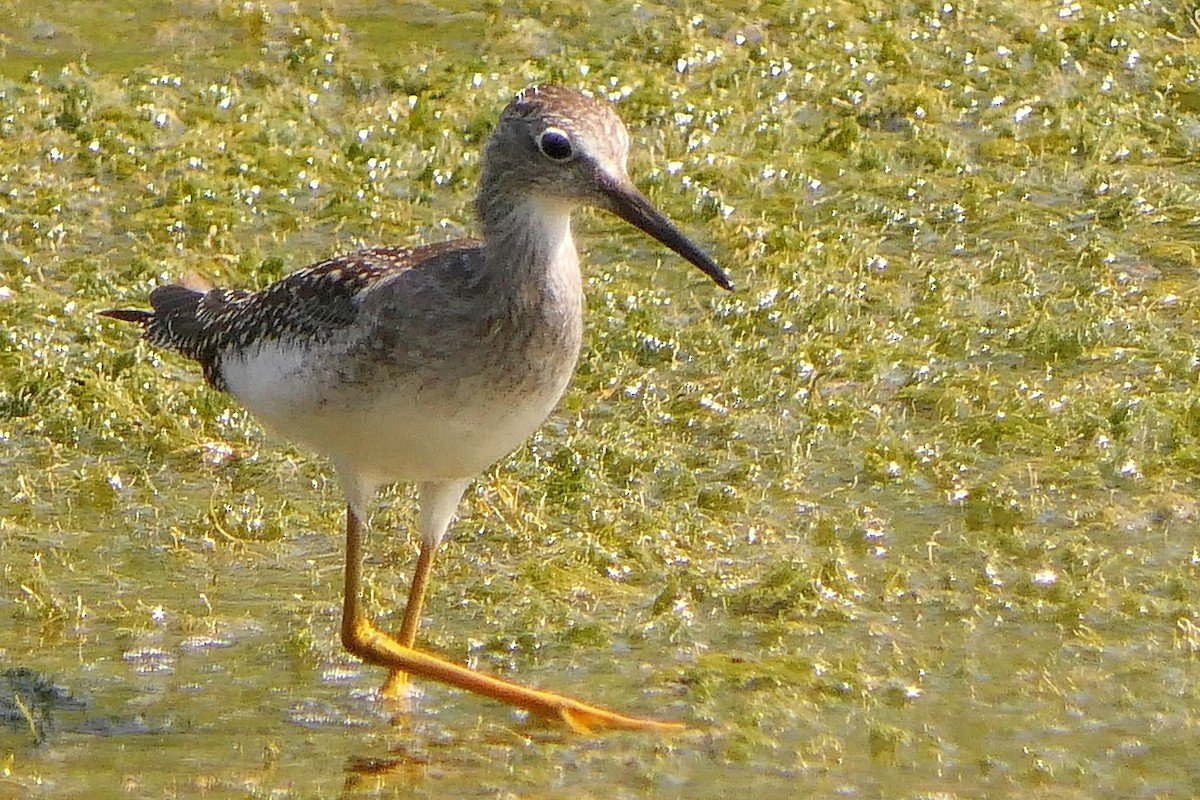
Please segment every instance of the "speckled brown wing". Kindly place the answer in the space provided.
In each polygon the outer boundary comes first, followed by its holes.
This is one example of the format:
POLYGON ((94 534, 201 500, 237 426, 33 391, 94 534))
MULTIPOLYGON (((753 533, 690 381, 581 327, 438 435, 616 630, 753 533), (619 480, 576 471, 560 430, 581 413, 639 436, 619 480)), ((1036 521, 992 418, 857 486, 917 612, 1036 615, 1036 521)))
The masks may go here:
POLYGON ((318 342, 354 323, 358 314, 360 293, 377 282, 409 270, 423 262, 451 252, 477 246, 474 240, 459 240, 410 248, 404 247, 371 248, 332 258, 291 274, 263 289, 254 292, 216 288, 202 291, 178 283, 156 288, 150 295, 152 310, 114 309, 98 312, 102 316, 142 325, 145 339, 151 344, 175 351, 201 364, 207 383, 220 390, 227 389, 221 373, 221 361, 227 354, 246 350, 261 342, 285 340, 318 342))

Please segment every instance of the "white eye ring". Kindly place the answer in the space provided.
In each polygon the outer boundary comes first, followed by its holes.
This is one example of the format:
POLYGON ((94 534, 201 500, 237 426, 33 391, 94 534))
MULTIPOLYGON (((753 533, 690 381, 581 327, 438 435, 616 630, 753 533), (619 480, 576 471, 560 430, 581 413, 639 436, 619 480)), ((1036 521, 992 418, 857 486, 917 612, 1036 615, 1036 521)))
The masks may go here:
POLYGON ((548 127, 539 134, 536 141, 539 149, 546 157, 559 162, 569 160, 574 154, 574 149, 569 135, 562 128, 548 127))

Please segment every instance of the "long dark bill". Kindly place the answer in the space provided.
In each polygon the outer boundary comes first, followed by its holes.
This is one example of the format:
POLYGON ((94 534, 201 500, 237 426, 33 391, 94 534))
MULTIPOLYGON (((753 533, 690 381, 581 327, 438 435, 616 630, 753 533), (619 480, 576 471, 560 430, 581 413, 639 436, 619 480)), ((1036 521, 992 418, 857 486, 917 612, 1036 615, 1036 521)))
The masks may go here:
POLYGON ((656 239, 697 267, 723 288, 731 291, 735 285, 725 271, 702 250, 690 240, 642 194, 629 183, 607 182, 603 189, 610 202, 608 210, 656 239))

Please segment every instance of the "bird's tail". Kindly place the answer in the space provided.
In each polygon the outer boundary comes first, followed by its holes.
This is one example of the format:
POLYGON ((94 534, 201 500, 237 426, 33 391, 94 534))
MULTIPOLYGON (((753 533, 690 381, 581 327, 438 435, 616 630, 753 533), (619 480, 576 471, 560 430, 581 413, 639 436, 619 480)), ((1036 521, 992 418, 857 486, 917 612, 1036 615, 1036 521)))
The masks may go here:
POLYGON ((140 309, 109 309, 96 312, 100 316, 111 318, 126 322, 136 323, 140 325, 144 328, 149 326, 153 321, 155 317, 154 312, 140 309))
MULTIPOLYGON (((143 327, 143 337, 153 345, 174 350, 187 357, 205 363, 210 337, 206 336, 205 322, 202 318, 203 302, 210 293, 206 285, 197 287, 194 280, 186 278, 183 282, 159 287, 152 291, 149 298, 152 309, 111 309, 98 312, 100 316, 138 324, 143 327)), ((219 298, 221 293, 211 292, 219 298)))
POLYGON ((200 332, 201 324, 198 317, 201 302, 207 293, 181 284, 171 284, 154 289, 149 297, 152 310, 136 309, 111 309, 97 312, 100 316, 138 324, 145 328, 146 338, 157 344, 176 347, 177 340, 189 340, 200 332))
POLYGON ((182 322, 186 329, 188 320, 195 324, 201 300, 214 286, 204 278, 193 272, 187 272, 178 283, 159 287, 150 294, 150 303, 153 310, 135 309, 110 309, 97 312, 100 316, 138 324, 147 330, 147 338, 155 338, 155 327, 162 324, 178 325, 182 322))
POLYGON ((193 288, 196 284, 185 279, 182 283, 158 287, 150 293, 150 309, 110 309, 97 312, 100 316, 140 325, 143 329, 142 337, 152 345, 172 350, 201 364, 207 381, 216 388, 223 388, 216 359, 217 343, 207 326, 212 322, 207 316, 215 307, 219 308, 226 293, 206 288, 193 288))

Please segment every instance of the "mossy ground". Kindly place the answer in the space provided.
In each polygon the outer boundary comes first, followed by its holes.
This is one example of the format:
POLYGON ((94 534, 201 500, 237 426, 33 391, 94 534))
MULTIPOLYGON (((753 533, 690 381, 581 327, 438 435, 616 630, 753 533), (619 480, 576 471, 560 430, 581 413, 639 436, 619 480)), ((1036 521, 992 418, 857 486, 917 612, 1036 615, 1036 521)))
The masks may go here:
MULTIPOLYGON (((157 8, 130 3, 97 19, 12 3, 0 65, 0 653, 13 675, 47 674, 66 689, 8 687, 0 787, 21 796, 719 797, 750 790, 768 796, 925 797, 1188 797, 1199 791, 1200 643, 1200 413, 1197 252, 1200 241, 1200 21, 1176 3, 995 3, 692 4, 685 15, 658 4, 490 3, 477 12, 450 3, 379 10, 223 2, 157 8), (142 303, 152 286, 192 270, 228 286, 257 287, 311 261, 365 244, 427 242, 468 233, 480 144, 511 93, 547 78, 611 97, 635 135, 634 180, 735 275, 740 291, 725 295, 676 258, 610 218, 586 214, 578 224, 589 277, 589 336, 577 379, 565 403, 534 440, 477 482, 435 573, 424 643, 482 668, 628 710, 692 722, 694 732, 666 741, 636 735, 585 740, 530 726, 490 703, 428 685, 408 723, 395 728, 369 693, 382 677, 338 652, 341 498, 327 463, 269 437, 181 360, 149 350, 95 310, 142 303)), ((413 497, 403 488, 383 496, 370 545, 369 604, 386 623, 402 607, 412 550, 413 497)))

